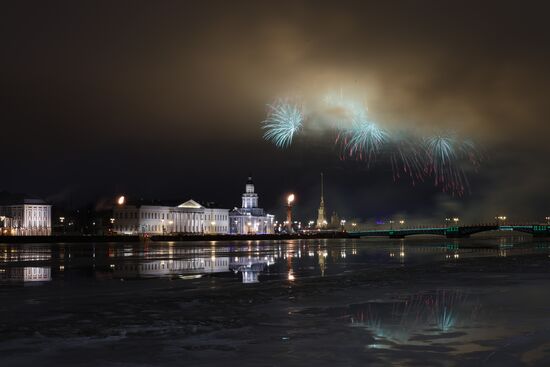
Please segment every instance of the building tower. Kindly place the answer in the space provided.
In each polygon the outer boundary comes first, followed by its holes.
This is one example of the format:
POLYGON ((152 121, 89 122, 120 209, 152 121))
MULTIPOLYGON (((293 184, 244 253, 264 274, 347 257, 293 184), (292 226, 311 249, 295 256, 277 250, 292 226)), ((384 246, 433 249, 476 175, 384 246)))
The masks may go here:
POLYGON ((242 208, 257 208, 258 206, 258 197, 257 193, 253 192, 255 191, 251 175, 250 177, 249 175, 248 180, 245 188, 245 192, 242 196, 242 208))
POLYGON ((321 191, 320 206, 318 210, 318 214, 317 223, 316 227, 320 229, 322 228, 326 228, 327 224, 326 218, 325 215, 324 196, 323 187, 323 182, 324 180, 323 173, 320 174, 321 178, 321 191))

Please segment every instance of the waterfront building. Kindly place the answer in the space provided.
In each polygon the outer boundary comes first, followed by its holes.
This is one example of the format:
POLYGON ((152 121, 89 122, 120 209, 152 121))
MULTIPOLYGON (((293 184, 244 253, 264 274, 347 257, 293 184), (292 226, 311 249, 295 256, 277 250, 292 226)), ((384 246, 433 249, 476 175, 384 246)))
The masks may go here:
POLYGON ((249 176, 245 187, 245 191, 242 196, 242 206, 239 208, 236 207, 229 212, 230 226, 230 233, 235 234, 272 234, 274 231, 274 216, 270 214, 265 213, 264 209, 259 208, 259 196, 255 191, 255 187, 251 177, 249 176))
POLYGON ((113 211, 113 228, 116 233, 129 234, 171 234, 175 233, 188 234, 225 234, 229 233, 229 209, 212 208, 206 207, 193 200, 189 200, 177 206, 164 205, 128 204, 117 205, 113 211))
POLYGON ((1 199, 0 208, 0 220, 1 234, 6 235, 51 235, 51 206, 43 200, 11 196, 1 199))

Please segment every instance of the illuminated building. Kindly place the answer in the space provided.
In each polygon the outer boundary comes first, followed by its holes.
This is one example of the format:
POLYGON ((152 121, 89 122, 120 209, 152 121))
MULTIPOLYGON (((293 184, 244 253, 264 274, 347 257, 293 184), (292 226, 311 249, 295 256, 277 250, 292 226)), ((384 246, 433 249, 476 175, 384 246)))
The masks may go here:
POLYGON ((225 234, 229 232, 229 209, 211 208, 206 207, 193 200, 189 200, 177 206, 153 205, 137 205, 127 204, 117 205, 113 211, 113 228, 116 233, 129 234, 169 234, 173 233, 194 234, 225 234))
POLYGON ((39 199, 15 198, 14 197, 3 200, 0 206, 0 225, 3 235, 51 235, 51 206, 44 201, 39 199))
POLYGON ((258 195, 255 191, 255 188, 251 177, 249 177, 245 188, 245 192, 242 196, 242 208, 235 208, 229 212, 230 226, 230 233, 235 234, 269 234, 273 233, 274 216, 269 214, 265 213, 263 209, 258 207, 258 195))
POLYGON ((0 282, 28 283, 31 282, 44 282, 51 281, 51 267, 12 267, 5 269, 0 269, 0 278, 0 282))
POLYGON ((325 215, 324 196, 324 192, 323 183, 324 185, 323 179, 324 181, 323 173, 321 173, 321 192, 320 205, 318 211, 318 215, 316 227, 320 229, 322 228, 326 228, 327 224, 326 218, 325 215))

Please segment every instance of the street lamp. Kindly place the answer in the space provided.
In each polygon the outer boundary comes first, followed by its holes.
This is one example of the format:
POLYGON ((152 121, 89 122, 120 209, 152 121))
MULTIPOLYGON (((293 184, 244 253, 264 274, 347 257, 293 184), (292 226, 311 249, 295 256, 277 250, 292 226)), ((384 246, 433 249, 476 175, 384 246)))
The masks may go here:
POLYGON ((459 222, 459 218, 457 217, 455 217, 452 219, 455 224, 459 222))
POLYGON ((117 202, 118 205, 124 205, 126 201, 126 200, 125 196, 122 195, 118 197, 117 202))
POLYGON ((389 221, 390 225, 390 229, 393 229, 393 225, 395 221, 393 220, 391 220, 389 221))
POLYGON ((547 222, 547 225, 550 225, 550 216, 546 216, 545 218, 547 222))
POLYGON ((406 222, 403 220, 399 220, 399 224, 402 225, 406 222))
POLYGON ((497 224, 500 225, 508 218, 505 216, 501 216, 503 215, 495 217, 496 220, 497 218, 497 224))

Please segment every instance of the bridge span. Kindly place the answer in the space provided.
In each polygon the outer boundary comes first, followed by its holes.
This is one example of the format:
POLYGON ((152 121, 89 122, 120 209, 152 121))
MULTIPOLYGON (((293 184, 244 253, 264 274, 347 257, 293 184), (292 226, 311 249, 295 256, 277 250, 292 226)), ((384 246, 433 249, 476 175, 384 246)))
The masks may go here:
POLYGON ((473 234, 489 231, 512 231, 530 234, 536 237, 550 237, 550 225, 542 225, 538 224, 528 225, 510 225, 488 224, 481 224, 479 225, 453 226, 447 227, 429 227, 407 228, 376 230, 371 230, 348 232, 349 236, 354 238, 367 237, 405 238, 406 236, 419 235, 440 235, 449 238, 466 238, 473 234))

